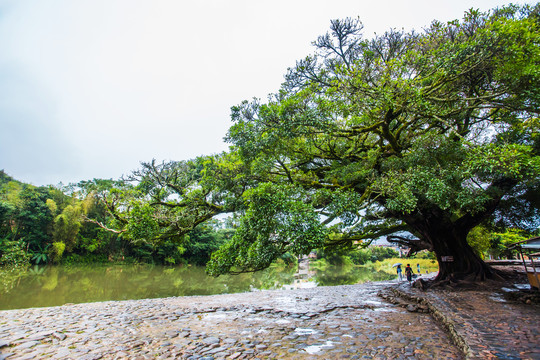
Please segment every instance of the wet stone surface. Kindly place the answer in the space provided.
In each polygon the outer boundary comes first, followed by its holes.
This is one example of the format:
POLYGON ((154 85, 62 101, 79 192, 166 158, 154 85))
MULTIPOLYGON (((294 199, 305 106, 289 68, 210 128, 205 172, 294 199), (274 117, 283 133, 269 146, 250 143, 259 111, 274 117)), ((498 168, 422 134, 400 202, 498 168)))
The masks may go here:
POLYGON ((506 300, 502 289, 454 291, 441 290, 424 292, 404 284, 391 288, 396 293, 400 293, 406 297, 415 297, 423 299, 421 307, 429 307, 441 325, 453 332, 454 341, 468 358, 475 359, 540 359, 540 306, 536 304, 527 304, 506 300))
POLYGON ((447 334, 429 314, 410 310, 382 299, 376 293, 389 287, 392 283, 371 283, 360 285, 315 288, 311 289, 267 291, 238 294, 188 297, 67 305, 58 307, 0 311, 0 359, 28 359, 39 358, 62 359, 254 359, 433 359, 462 359, 463 355, 447 334))
POLYGON ((239 294, 96 303, 0 312, 0 359, 30 359, 39 358, 62 359, 275 359, 459 359, 464 358, 461 348, 470 358, 540 359, 538 320, 538 308, 505 303, 484 293, 471 291, 466 294, 420 292, 405 285, 397 286, 392 283, 370 283, 361 285, 326 287, 288 291, 267 291, 239 294), (423 297, 427 303, 405 302, 387 295, 389 287, 411 296, 423 297), (445 325, 427 312, 430 305, 444 316, 445 325), (444 327, 449 323, 453 326, 458 345, 454 345, 444 327), (382 290, 385 300, 376 295, 382 290))

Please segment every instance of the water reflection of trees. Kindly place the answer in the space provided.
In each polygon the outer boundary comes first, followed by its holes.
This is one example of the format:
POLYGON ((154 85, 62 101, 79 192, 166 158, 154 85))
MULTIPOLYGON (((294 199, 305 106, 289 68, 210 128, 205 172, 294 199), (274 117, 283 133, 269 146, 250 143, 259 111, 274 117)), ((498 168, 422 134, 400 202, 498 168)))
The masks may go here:
POLYGON ((65 303, 76 303, 102 301, 198 295, 208 295, 239 292, 246 292, 256 289, 275 289, 291 281, 296 269, 278 265, 257 273, 221 276, 216 278, 206 275, 204 268, 195 266, 177 267, 169 267, 148 265, 110 266, 81 265, 65 267, 53 266, 33 268, 29 271, 3 271, 0 277, 0 309, 6 309, 51 306, 61 305, 65 303))
POLYGON ((344 285, 348 285, 368 282, 369 281, 379 281, 390 280, 396 276, 381 272, 375 272, 366 268, 355 266, 350 266, 344 265, 342 266, 328 266, 324 271, 320 270, 316 270, 316 281, 319 286, 344 285))
POLYGON ((105 266, 87 265, 64 267, 57 266, 37 267, 23 273, 12 273, 0 278, 0 309, 6 309, 53 306, 71 303, 167 297, 175 296, 208 295, 251 291, 257 289, 279 289, 296 282, 310 282, 320 285, 329 285, 352 284, 372 280, 384 280, 390 275, 384 274, 375 274, 371 271, 352 267, 348 268, 330 267, 323 271, 307 268, 291 266, 279 263, 263 271, 236 275, 224 275, 216 278, 206 275, 204 268, 195 266, 173 267, 146 265, 117 265, 105 266))

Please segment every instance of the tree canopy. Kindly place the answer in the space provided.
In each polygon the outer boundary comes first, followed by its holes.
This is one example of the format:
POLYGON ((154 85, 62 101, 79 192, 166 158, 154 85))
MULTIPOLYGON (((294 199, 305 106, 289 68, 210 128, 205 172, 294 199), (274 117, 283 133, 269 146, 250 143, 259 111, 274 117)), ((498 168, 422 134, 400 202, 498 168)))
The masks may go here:
MULTIPOLYGON (((540 40, 538 8, 510 6, 487 14, 472 10, 466 13, 464 19, 446 24, 434 22, 423 33, 391 31, 369 40, 362 38, 360 21, 351 19, 331 21, 331 31, 315 41, 316 54, 298 62, 288 73, 281 89, 264 104, 257 101, 245 102, 232 109, 233 124, 227 138, 233 145, 232 149, 259 179, 256 187, 244 193, 247 208, 238 232, 229 245, 216 254, 209 270, 219 273, 235 267, 248 269, 254 267, 247 259, 264 266, 275 253, 286 250, 298 253, 323 242, 339 244, 368 240, 384 236, 411 246, 413 250, 427 249, 435 251, 441 266, 440 277, 457 277, 473 273, 483 276, 490 271, 476 256, 465 240, 468 232, 497 211, 504 203, 523 195, 538 185, 540 170, 538 123, 540 40), (294 215, 295 210, 302 213, 300 223, 294 215), (278 230, 289 227, 283 236, 278 230), (309 240, 302 237, 309 232, 309 240)), ((536 202, 532 216, 538 218, 538 206, 536 202)))

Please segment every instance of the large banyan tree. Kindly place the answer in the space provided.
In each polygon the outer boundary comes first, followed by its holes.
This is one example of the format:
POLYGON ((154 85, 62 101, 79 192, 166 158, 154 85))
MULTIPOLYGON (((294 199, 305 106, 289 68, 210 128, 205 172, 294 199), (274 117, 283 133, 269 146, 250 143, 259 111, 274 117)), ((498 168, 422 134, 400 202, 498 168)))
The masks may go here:
POLYGON ((245 102, 232 109, 233 124, 226 138, 233 144, 231 149, 258 179, 257 184, 243 193, 245 207, 238 231, 232 242, 215 254, 208 268, 214 274, 235 270, 253 270, 264 267, 283 252, 304 253, 323 244, 345 245, 384 237, 408 246, 414 251, 425 249, 434 251, 440 266, 439 279, 459 279, 471 275, 481 279, 493 273, 466 242, 468 233, 486 219, 495 215, 504 203, 522 197, 522 208, 530 207, 524 194, 538 188, 540 172, 539 110, 540 90, 540 26, 539 8, 509 6, 486 14, 471 9, 462 20, 443 24, 435 21, 421 33, 393 30, 372 39, 363 39, 361 22, 349 19, 331 21, 331 32, 315 40, 316 53, 298 62, 288 73, 281 89, 266 102, 245 102))
POLYGON ((212 274, 263 269, 285 252, 300 255, 325 245, 348 246, 384 237, 408 246, 414 251, 427 249, 435 253, 440 267, 439 280, 491 276, 492 271, 466 242, 468 233, 488 218, 538 220, 540 171, 539 105, 540 95, 540 8, 509 6, 486 13, 470 10, 461 21, 446 23, 434 22, 422 32, 391 31, 370 39, 363 38, 361 22, 350 19, 331 21, 331 31, 314 42, 316 52, 289 69, 282 87, 264 103, 256 100, 232 107, 232 125, 226 138, 232 145, 228 153, 189 161, 146 165, 134 175, 148 211, 157 223, 155 237, 185 233, 198 224, 220 213, 233 212, 238 215, 238 227, 233 239, 213 255, 207 270, 212 274))

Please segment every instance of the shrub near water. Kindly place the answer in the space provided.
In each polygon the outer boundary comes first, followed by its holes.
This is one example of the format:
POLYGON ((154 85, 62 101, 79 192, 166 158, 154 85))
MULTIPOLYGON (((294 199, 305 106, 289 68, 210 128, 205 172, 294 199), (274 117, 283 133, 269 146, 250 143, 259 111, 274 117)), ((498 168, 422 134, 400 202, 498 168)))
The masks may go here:
POLYGON ((29 255, 24 248, 24 244, 22 240, 15 241, 11 241, 7 239, 0 239, 0 266, 17 267, 25 267, 29 265, 29 255))

